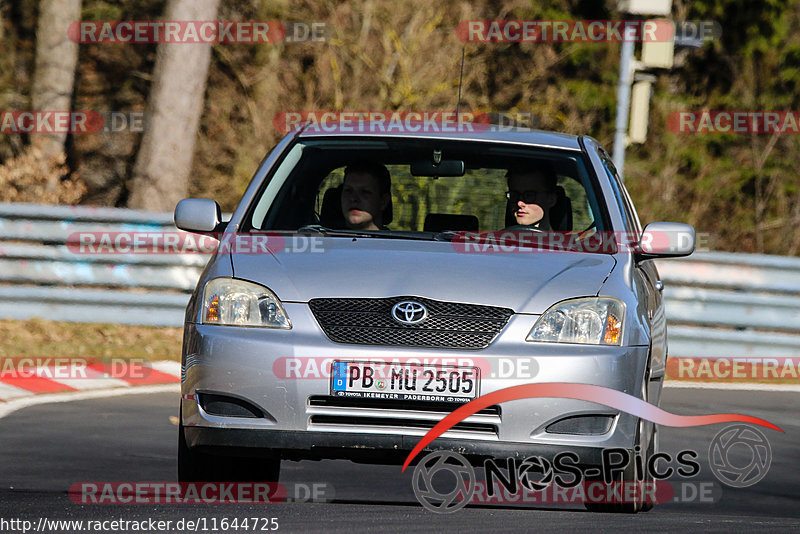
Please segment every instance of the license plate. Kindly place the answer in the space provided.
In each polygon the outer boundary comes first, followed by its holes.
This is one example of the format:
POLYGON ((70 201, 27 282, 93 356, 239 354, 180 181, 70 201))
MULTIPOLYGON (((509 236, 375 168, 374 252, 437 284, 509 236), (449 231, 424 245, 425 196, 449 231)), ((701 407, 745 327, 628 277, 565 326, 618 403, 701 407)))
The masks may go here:
POLYGON ((475 367, 460 367, 422 364, 351 361, 334 361, 331 376, 331 394, 341 397, 382 398, 388 399, 457 402, 467 403, 479 395, 480 377, 480 369, 475 367))

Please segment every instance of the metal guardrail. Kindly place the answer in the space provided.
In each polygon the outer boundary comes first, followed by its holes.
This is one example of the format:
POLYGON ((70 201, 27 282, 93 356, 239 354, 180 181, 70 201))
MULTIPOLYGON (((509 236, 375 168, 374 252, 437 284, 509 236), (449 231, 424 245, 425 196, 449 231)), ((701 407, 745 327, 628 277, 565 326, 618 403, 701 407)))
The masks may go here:
MULTIPOLYGON (((21 319, 39 317, 55 320, 170 326, 182 326, 185 306, 208 256, 201 254, 77 254, 67 246, 68 237, 78 232, 178 232, 172 221, 172 214, 156 214, 126 209, 74 207, 0 203, 0 317, 21 319)), ((800 355, 800 258, 714 252, 697 252, 686 259, 657 261, 663 281, 669 329, 670 355, 684 357, 786 357, 800 355)))
POLYGON ((34 317, 65 321, 100 322, 161 326, 179 326, 183 324, 184 311, 191 291, 208 259, 207 255, 170 253, 148 254, 81 254, 66 244, 79 233, 117 232, 148 233, 179 232, 172 222, 172 214, 158 214, 126 209, 53 206, 0 203, 0 318, 24 319, 34 317))
POLYGON ((669 351, 672 356, 703 358, 779 358, 800 356, 800 258, 764 255, 715 252, 697 252, 684 259, 658 261, 658 268, 665 286, 664 293, 669 329, 669 351))

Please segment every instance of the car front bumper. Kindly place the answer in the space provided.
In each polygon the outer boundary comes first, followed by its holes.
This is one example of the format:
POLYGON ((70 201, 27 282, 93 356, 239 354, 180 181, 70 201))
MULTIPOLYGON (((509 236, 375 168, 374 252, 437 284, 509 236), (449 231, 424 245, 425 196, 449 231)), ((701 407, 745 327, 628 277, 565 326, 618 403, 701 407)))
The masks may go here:
MULTIPOLYGON (((444 414, 412 412, 315 404, 314 399, 330 398, 331 379, 326 368, 332 360, 382 359, 386 361, 410 359, 436 361, 440 363, 478 361, 492 369, 481 378, 481 395, 519 384, 558 382, 600 385, 644 399, 648 346, 618 347, 524 342, 525 337, 538 316, 515 314, 494 342, 482 350, 424 349, 417 348, 337 344, 329 340, 318 326, 306 304, 285 303, 294 327, 290 330, 279 330, 186 324, 183 365, 181 415, 188 446, 214 449, 220 453, 252 455, 280 453, 283 458, 346 458, 392 464, 394 457, 403 458, 444 414), (198 402, 198 392, 234 397, 258 408, 264 417, 234 417, 209 414, 198 402), (404 424, 411 416, 429 420, 428 428, 404 424), (381 425, 363 424, 364 420, 381 421, 381 425)), ((502 402, 494 415, 476 414, 464 422, 481 423, 481 431, 451 429, 428 446, 426 450, 448 449, 467 455, 504 457, 509 456, 551 455, 564 449, 578 453, 582 463, 595 463, 604 447, 634 447, 638 420, 633 416, 597 403, 567 398, 533 398, 502 402), (613 416, 609 431, 599 434, 554 434, 544 429, 562 418, 581 415, 613 416)))

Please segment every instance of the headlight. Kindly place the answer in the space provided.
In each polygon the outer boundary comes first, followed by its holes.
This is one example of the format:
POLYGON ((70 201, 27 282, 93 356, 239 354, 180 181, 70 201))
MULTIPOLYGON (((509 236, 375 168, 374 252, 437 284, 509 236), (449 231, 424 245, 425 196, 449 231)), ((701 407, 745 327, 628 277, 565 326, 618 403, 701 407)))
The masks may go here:
POLYGON ((249 282, 228 278, 217 278, 209 281, 204 288, 203 303, 203 314, 202 323, 211 324, 237 326, 247 326, 290 329, 291 323, 281 303, 274 293, 265 287, 249 282))
POLYGON ((624 324, 625 304, 619 299, 608 297, 590 297, 563 301, 556 304, 549 309, 540 317, 527 337, 525 341, 555 342, 564 343, 620 345, 622 338, 624 324))

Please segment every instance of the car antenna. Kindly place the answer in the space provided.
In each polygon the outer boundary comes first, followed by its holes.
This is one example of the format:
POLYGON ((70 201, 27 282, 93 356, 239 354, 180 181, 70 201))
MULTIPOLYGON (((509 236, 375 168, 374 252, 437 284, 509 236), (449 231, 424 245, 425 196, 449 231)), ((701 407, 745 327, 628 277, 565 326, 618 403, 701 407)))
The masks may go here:
POLYGON ((458 95, 456 113, 456 125, 460 124, 459 123, 459 116, 461 95, 463 78, 463 72, 465 57, 465 46, 462 46, 462 54, 460 72, 460 76, 458 90, 458 95))

